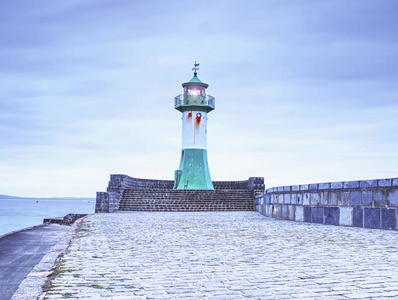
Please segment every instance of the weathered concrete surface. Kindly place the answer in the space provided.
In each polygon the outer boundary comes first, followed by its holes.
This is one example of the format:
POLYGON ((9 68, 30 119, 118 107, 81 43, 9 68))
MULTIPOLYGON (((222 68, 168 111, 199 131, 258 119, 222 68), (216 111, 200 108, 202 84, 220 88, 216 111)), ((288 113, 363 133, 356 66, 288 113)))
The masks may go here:
POLYGON ((233 299, 247 298, 260 299, 329 299, 398 298, 398 232, 382 230, 303 223, 269 219, 255 212, 126 212, 122 213, 91 215, 84 220, 83 227, 77 233, 64 257, 60 274, 54 279, 52 289, 45 295, 45 299, 75 298, 86 299, 233 299))
POLYGON ((42 259, 60 239, 70 227, 52 224, 40 226, 14 233, 0 238, 0 300, 6 300, 10 299, 21 283, 31 271, 42 259))

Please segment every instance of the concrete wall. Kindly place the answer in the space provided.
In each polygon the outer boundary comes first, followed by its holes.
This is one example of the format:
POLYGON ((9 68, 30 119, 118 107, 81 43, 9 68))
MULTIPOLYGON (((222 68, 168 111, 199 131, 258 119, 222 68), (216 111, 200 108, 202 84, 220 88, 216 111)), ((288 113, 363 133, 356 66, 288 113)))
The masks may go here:
MULTIPOLYGON (((127 189, 135 189, 146 190, 157 189, 166 191, 172 189, 174 184, 174 180, 159 180, 136 178, 121 174, 111 174, 107 189, 107 192, 97 192, 96 205, 96 212, 113 212, 118 210, 120 201, 124 190, 127 189)), ((260 194, 262 195, 265 188, 263 177, 251 177, 247 180, 243 181, 213 181, 213 185, 215 189, 242 189, 253 190, 256 194, 260 194)))
POLYGON ((266 190, 264 196, 255 198, 255 209, 262 214, 269 217, 288 220, 306 222, 335 225, 339 225, 360 227, 390 229, 397 230, 398 184, 398 178, 383 179, 340 182, 322 183, 277 187, 271 188, 266 190))

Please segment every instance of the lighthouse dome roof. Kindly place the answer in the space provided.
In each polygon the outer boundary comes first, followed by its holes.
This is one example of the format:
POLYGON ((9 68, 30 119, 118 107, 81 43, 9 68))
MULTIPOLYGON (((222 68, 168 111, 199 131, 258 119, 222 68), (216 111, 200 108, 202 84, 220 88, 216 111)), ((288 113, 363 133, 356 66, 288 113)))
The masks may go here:
POLYGON ((203 83, 195 74, 192 79, 189 81, 182 84, 182 87, 189 86, 201 86, 207 88, 209 85, 205 83, 203 83))

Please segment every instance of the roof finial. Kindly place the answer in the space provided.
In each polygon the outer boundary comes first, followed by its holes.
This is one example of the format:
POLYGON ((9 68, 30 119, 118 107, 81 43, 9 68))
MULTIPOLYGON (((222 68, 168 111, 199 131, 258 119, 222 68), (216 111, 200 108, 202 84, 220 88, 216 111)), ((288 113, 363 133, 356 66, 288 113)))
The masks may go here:
POLYGON ((197 70, 199 70, 199 67, 197 66, 201 65, 195 61, 194 68, 191 69, 195 71, 194 73, 194 77, 197 77, 197 70))

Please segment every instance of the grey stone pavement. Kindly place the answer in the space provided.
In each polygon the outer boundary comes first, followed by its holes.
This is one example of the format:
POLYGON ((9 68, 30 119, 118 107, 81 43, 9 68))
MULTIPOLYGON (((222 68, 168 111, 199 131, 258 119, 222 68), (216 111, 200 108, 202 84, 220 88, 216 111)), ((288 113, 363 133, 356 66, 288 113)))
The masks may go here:
POLYGON ((64 235, 70 226, 62 226, 53 224, 34 227, 6 235, 0 238, 0 300, 9 300, 25 278, 32 270, 64 235))
POLYGON ((322 225, 269 219, 256 212, 123 212, 110 214, 97 214, 86 217, 83 221, 81 229, 77 230, 62 260, 59 275, 53 280, 51 289, 41 295, 41 299, 243 299, 398 299, 398 231, 393 231, 322 225))

